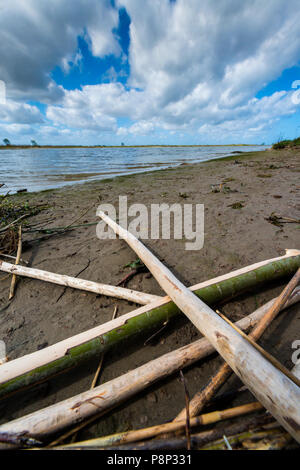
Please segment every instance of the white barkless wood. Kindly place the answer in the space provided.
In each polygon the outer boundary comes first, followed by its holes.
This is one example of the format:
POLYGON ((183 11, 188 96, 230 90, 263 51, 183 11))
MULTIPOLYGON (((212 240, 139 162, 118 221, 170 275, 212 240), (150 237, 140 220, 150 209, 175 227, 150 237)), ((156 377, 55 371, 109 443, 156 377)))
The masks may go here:
POLYGON ((15 275, 27 277, 64 286, 86 291, 111 297, 127 300, 141 305, 145 305, 161 298, 162 297, 125 288, 108 285, 72 277, 70 276, 58 274, 38 269, 25 267, 5 262, 0 260, 0 271, 6 272, 15 275))
MULTIPOLYGON (((136 317, 163 305, 169 302, 170 298, 167 296, 159 299, 152 303, 134 310, 115 319, 81 333, 38 351, 26 355, 1 365, 0 370, 0 384, 4 383, 41 366, 65 356, 70 349, 84 343, 108 332, 116 328, 122 327, 129 319, 136 317)), ((192 291, 200 289, 254 270, 260 267, 268 264, 272 262, 299 255, 300 251, 291 249, 287 249, 286 255, 276 258, 263 261, 237 270, 203 282, 191 287, 192 291)))
POLYGON ((219 353, 261 403, 282 425, 296 440, 300 443, 300 388, 286 376, 275 367, 256 349, 230 325, 220 317, 207 305, 196 296, 179 281, 166 266, 157 259, 136 237, 116 223, 102 211, 96 212, 113 230, 117 234, 126 241, 148 268, 163 289, 199 330, 213 345, 219 353))
MULTIPOLYGON (((49 435, 62 430, 67 426, 74 425, 98 413, 105 412, 125 401, 159 380, 206 357, 214 352, 214 347, 205 337, 195 342, 157 358, 125 374, 95 388, 82 393, 78 395, 0 426, 0 432, 10 432, 21 433, 26 431, 29 435, 40 437, 49 435)), ((277 299, 273 299, 250 315, 240 320, 235 324, 240 328, 245 330, 256 325, 277 299)), ((286 307, 294 304, 300 301, 300 288, 298 288, 287 303, 286 307)), ((5 448, 5 445, 0 445, 0 449, 5 448)))

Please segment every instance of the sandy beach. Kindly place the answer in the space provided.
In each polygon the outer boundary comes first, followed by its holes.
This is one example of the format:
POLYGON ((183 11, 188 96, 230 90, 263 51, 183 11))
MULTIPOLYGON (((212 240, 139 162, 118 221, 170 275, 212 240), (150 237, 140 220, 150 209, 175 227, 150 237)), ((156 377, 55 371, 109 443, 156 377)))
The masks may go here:
MULTIPOLYGON (((40 224, 40 229, 67 226, 78 219, 78 224, 91 224, 99 221, 95 211, 100 203, 110 203, 117 206, 119 195, 128 196, 128 204, 141 203, 149 207, 151 203, 205 204, 205 236, 203 249, 196 251, 185 251, 185 240, 146 240, 145 244, 187 285, 192 285, 256 262, 282 255, 286 248, 299 248, 299 223, 272 224, 268 219, 273 214, 294 219, 300 218, 299 189, 300 149, 286 149, 244 154, 199 164, 184 164, 176 168, 120 177, 35 193, 24 193, 12 196, 12 200, 27 201, 31 204, 42 204, 49 207, 27 221, 29 225, 40 224)), ((7 345, 9 358, 13 359, 42 348, 110 320, 117 304, 119 316, 137 307, 129 302, 110 298, 25 278, 19 279, 14 299, 8 303, 10 278, 5 278, 0 284, 0 337, 7 345)), ((130 271, 124 266, 137 258, 123 240, 99 240, 96 235, 96 225, 87 225, 59 235, 49 236, 39 233, 25 233, 22 258, 35 268, 115 285, 130 271)), ((178 373, 151 387, 133 400, 123 405, 80 432, 80 440, 121 431, 149 426, 173 419, 184 406, 184 392, 178 373)), ((168 324, 159 334, 149 341, 149 334, 106 354, 100 378, 103 383, 168 352, 196 340, 201 335, 183 315, 168 324)), ((87 390, 90 386, 100 358, 57 377, 26 392, 18 394, 0 404, 0 421, 3 423, 87 390)), ((279 316, 264 335, 261 344, 288 368, 292 367, 292 342, 300 338, 300 307, 296 305, 279 316)), ((269 285, 262 291, 251 292, 221 306, 222 310, 230 319, 235 321, 247 315, 264 303, 279 294, 286 284, 286 279, 280 283, 269 285)), ((203 387, 221 363, 221 358, 215 355, 194 365, 184 372, 191 396, 203 387)), ((157 283, 149 273, 140 273, 128 282, 127 287, 152 294, 164 295, 157 283)), ((231 406, 250 402, 250 392, 244 392, 227 404, 231 406)), ((233 376, 220 392, 237 387, 239 380, 233 376)))

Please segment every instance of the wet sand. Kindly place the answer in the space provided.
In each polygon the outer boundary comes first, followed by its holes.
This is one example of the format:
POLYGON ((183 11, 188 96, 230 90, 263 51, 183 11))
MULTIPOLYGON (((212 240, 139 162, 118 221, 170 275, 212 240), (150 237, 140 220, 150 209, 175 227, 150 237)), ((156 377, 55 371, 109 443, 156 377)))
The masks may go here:
MULTIPOLYGON (((95 212, 99 203, 111 203, 118 206, 118 195, 128 195, 128 204, 142 203, 149 207, 151 203, 205 204, 205 242, 201 251, 185 251, 185 240, 146 240, 145 244, 188 286, 265 259, 283 255, 286 248, 299 248, 299 224, 289 223, 279 228, 266 220, 272 213, 298 219, 300 215, 299 194, 299 172, 300 150, 282 150, 238 155, 225 159, 192 165, 185 164, 177 168, 121 177, 35 193, 22 194, 13 197, 35 204, 47 204, 50 208, 27 220, 29 225, 40 223, 46 228, 66 226, 86 212, 77 224, 99 222, 95 212)), ((7 344, 9 357, 12 359, 44 347, 110 320, 116 304, 121 315, 136 308, 134 304, 29 279, 21 278, 18 283, 15 297, 8 305, 9 279, 0 282, 0 336, 7 344)), ((27 233, 24 237, 27 247, 22 256, 32 267, 74 276, 83 270, 79 277, 115 285, 129 272, 125 265, 137 258, 123 240, 98 240, 95 226, 87 226, 37 242, 33 240, 44 235, 27 233)), ((158 383, 79 433, 79 439, 158 424, 173 419, 184 406, 184 392, 178 373, 158 383)), ((146 337, 105 354, 100 381, 105 382, 168 352, 196 340, 201 335, 183 316, 173 321, 153 340, 144 345, 146 337)), ((22 394, 18 394, 0 404, 0 419, 2 423, 89 389, 99 360, 93 361, 22 394)), ((280 316, 271 326, 260 343, 287 367, 291 369, 292 342, 300 337, 300 307, 296 305, 280 316)), ((279 293, 286 284, 286 280, 267 287, 264 291, 244 295, 222 306, 223 312, 235 321, 247 315, 279 293)), ((205 385, 221 363, 221 359, 216 355, 187 368, 185 375, 191 396, 205 385)), ((154 294, 164 295, 156 281, 146 273, 140 273, 129 282, 127 287, 154 294)), ((252 401, 251 393, 247 392, 227 403, 231 406, 252 401)), ((239 380, 233 376, 220 392, 237 387, 239 380)))

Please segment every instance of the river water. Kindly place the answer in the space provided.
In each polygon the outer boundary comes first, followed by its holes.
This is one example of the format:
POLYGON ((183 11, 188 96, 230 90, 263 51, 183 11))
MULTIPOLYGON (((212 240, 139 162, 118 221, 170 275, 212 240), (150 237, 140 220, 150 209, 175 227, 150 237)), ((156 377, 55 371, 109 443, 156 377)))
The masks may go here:
POLYGON ((250 146, 204 146, 202 147, 175 147, 97 148, 50 149, 46 148, 18 149, 0 150, 0 183, 6 184, 0 188, 0 194, 12 193, 25 188, 29 191, 36 191, 64 186, 76 183, 109 178, 116 176, 143 172, 177 166, 183 163, 195 163, 223 157, 234 152, 244 152, 264 150, 268 147, 250 146))

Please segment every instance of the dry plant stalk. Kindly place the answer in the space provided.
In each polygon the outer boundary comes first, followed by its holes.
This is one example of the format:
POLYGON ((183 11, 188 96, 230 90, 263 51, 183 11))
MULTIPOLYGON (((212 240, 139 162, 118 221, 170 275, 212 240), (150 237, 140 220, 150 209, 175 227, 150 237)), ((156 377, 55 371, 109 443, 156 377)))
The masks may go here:
MULTIPOLYGON (((141 441, 159 436, 163 434, 170 433, 176 431, 183 431, 186 427, 186 421, 185 419, 181 421, 162 424, 142 429, 129 431, 102 437, 76 443, 69 444, 64 446, 66 448, 70 448, 78 446, 87 447, 91 445, 98 445, 103 447, 115 444, 115 445, 141 441)), ((189 424, 191 428, 211 424, 225 420, 230 419, 258 411, 264 408, 257 402, 248 404, 224 410, 211 412, 191 419, 189 424)))
MULTIPOLYGON (((22 227, 21 225, 19 226, 18 235, 19 235, 18 244, 17 254, 15 264, 18 265, 20 261, 21 257, 22 249, 22 227)), ((9 300, 11 300, 14 296, 15 288, 17 280, 17 276, 14 274, 13 274, 11 282, 10 290, 9 295, 9 300)))

